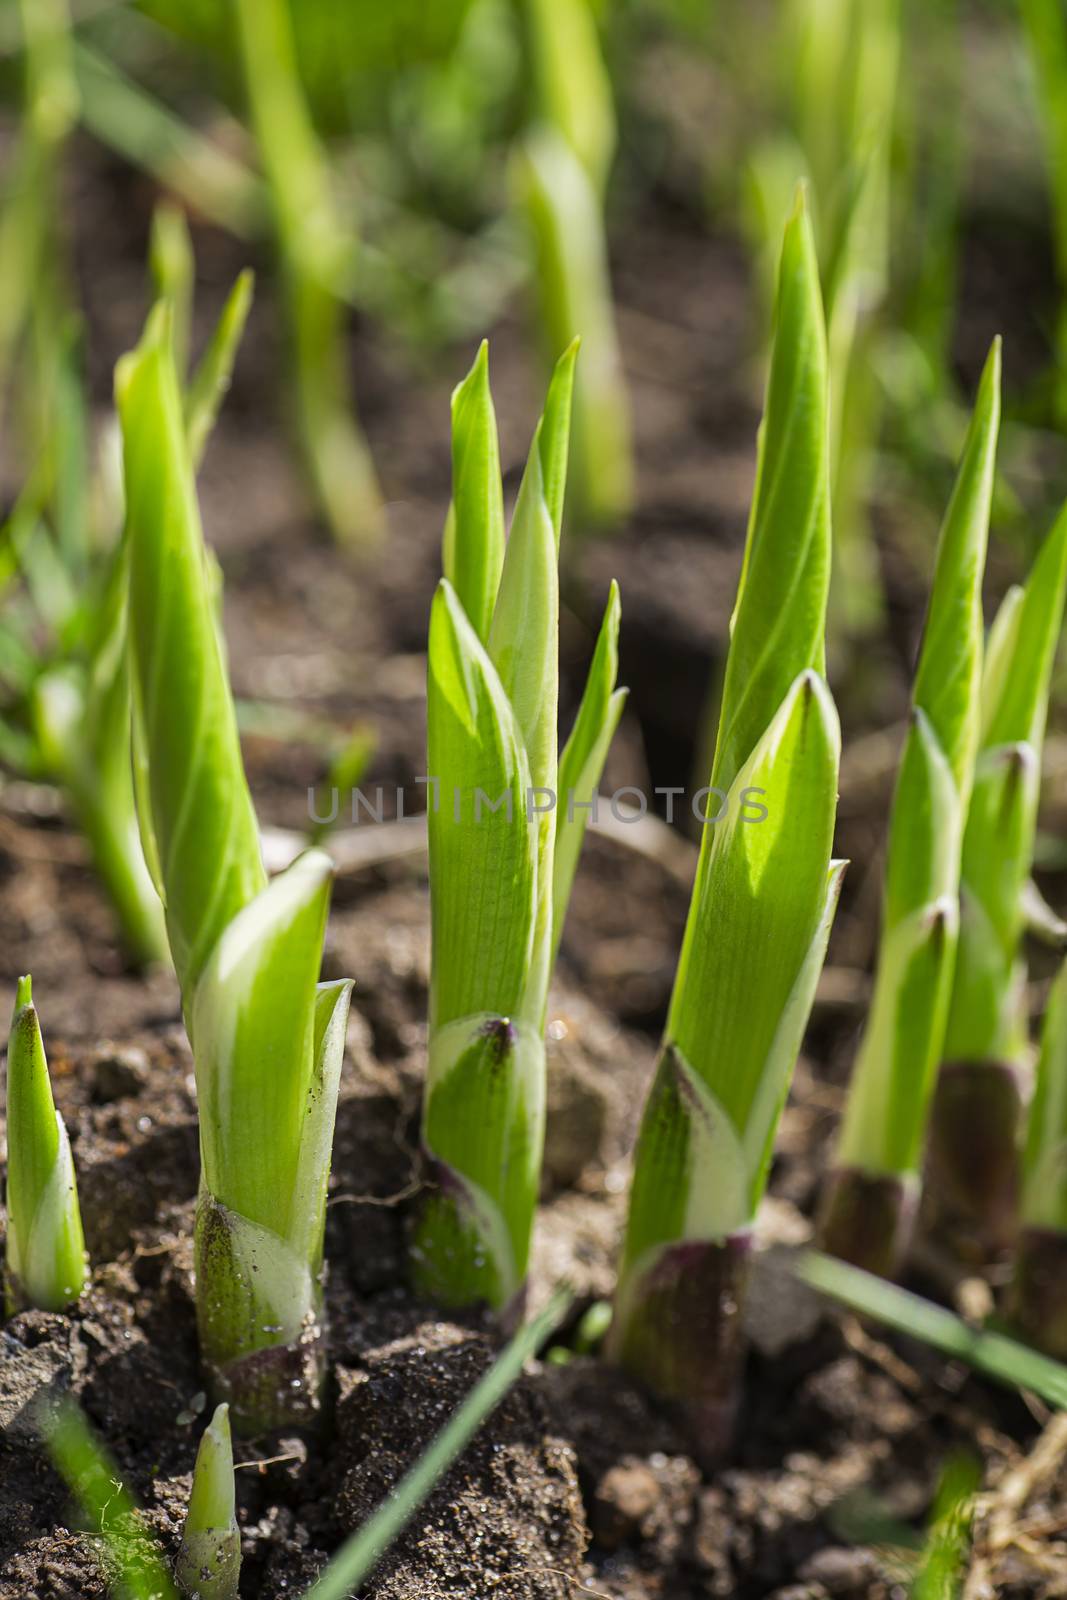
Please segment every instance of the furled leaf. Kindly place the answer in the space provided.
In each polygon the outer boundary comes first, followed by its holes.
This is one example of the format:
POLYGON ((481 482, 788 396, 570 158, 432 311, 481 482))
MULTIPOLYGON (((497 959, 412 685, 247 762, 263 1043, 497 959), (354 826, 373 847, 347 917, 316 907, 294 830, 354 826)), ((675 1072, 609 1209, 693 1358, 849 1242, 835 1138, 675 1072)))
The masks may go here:
POLYGON ((452 459, 453 491, 445 532, 443 570, 481 643, 487 644, 503 564, 505 542, 503 497, 496 420, 489 386, 488 342, 483 340, 470 372, 452 393, 452 459))
POLYGON ((223 399, 229 388, 237 352, 252 303, 254 276, 247 268, 239 274, 227 299, 208 344, 186 390, 184 408, 190 455, 194 469, 199 465, 223 399))
POLYGON ((733 617, 712 783, 727 791, 800 672, 823 669, 826 604, 830 565, 830 524, 827 357, 818 264, 802 191, 783 240, 773 347, 743 570, 733 617))
POLYGON ((137 720, 147 755, 149 807, 173 957, 187 1001, 220 934, 233 918, 265 885, 256 820, 243 769, 233 704, 219 647, 190 458, 164 307, 151 314, 140 346, 118 364, 116 386, 124 443, 130 595, 130 643, 137 720))

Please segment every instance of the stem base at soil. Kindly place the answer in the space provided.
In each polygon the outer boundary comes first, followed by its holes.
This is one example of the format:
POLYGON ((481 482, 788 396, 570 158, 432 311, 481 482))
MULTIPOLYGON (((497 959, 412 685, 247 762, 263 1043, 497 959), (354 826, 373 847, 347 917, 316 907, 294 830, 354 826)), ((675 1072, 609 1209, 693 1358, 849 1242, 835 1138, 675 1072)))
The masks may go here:
POLYGON ((918 1206, 919 1186, 916 1176, 908 1174, 893 1175, 869 1173, 857 1167, 839 1167, 830 1175, 819 1212, 818 1235, 820 1247, 828 1253, 882 1277, 893 1278, 902 1265, 910 1243, 918 1206))
POLYGON ((1003 1257, 1011 1249, 1015 1234, 1019 1184, 1019 1138, 1024 1099, 1019 1068, 1006 1061, 961 1061, 945 1063, 940 1070, 931 1108, 924 1204, 932 1229, 948 1241, 956 1253, 978 1266, 1003 1257))

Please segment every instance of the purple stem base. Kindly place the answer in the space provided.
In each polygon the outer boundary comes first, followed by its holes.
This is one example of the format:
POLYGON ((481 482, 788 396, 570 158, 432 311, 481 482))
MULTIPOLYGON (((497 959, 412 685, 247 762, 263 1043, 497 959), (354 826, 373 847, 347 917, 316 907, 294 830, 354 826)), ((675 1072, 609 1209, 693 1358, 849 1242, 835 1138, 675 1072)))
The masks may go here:
POLYGON ((1023 1106, 1022 1085, 1018 1069, 1006 1061, 948 1062, 941 1067, 932 1104, 923 1209, 932 1232, 946 1241, 955 1253, 970 1264, 983 1265, 1004 1258, 1012 1249, 1015 1237, 1019 1183, 1018 1143, 1023 1106))
POLYGON ((1067 1235, 1053 1228, 1023 1227, 1018 1237, 1014 1276, 1007 1304, 1007 1315, 1012 1325, 1025 1340, 1057 1360, 1067 1362, 1067 1235))
POLYGON ((913 1179, 903 1176, 872 1174, 855 1167, 840 1167, 831 1173, 824 1192, 818 1222, 818 1237, 821 1248, 831 1255, 883 1277, 893 1278, 902 1266, 912 1235, 918 1203, 918 1189, 913 1179))
POLYGON ((744 1357, 743 1306, 751 1258, 752 1236, 746 1231, 719 1241, 684 1241, 664 1249, 652 1266, 628 1286, 626 1319, 616 1316, 608 1341, 609 1357, 678 1411, 693 1437, 696 1457, 706 1469, 719 1463, 731 1445, 740 1393, 744 1357))

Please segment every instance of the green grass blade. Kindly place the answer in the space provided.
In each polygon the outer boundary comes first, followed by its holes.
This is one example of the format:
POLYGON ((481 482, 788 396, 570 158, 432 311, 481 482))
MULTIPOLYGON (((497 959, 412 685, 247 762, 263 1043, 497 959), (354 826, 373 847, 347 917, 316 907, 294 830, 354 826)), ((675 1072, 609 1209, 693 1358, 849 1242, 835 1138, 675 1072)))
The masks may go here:
POLYGON ((251 306, 254 286, 254 274, 247 268, 236 279, 207 347, 186 390, 184 408, 190 455, 195 470, 199 465, 223 400, 229 388, 237 353, 251 306))
POLYGON ((116 1582, 115 1594, 123 1600, 178 1600, 176 1591, 159 1552, 143 1526, 134 1503, 110 1458, 95 1438, 82 1412, 69 1398, 43 1423, 45 1439, 51 1459, 73 1493, 88 1526, 101 1537, 106 1551, 105 1577, 116 1582))
POLYGON ((1001 1334, 972 1327, 951 1312, 859 1268, 815 1251, 804 1251, 793 1262, 793 1270, 806 1283, 864 1315, 869 1316, 897 1332, 917 1339, 1008 1387, 1036 1394, 1057 1409, 1067 1408, 1067 1367, 1001 1334))
POLYGON ((444 542, 443 570, 481 643, 487 644, 504 560, 505 534, 503 496, 496 419, 489 386, 488 343, 484 340, 469 374, 456 388, 452 397, 452 461, 453 489, 444 542))
POLYGON ((519 1331, 402 1481, 360 1530, 353 1534, 309 1590, 304 1600, 345 1600, 361 1586, 379 1560, 522 1373, 525 1363, 543 1344, 564 1318, 572 1297, 568 1289, 558 1289, 543 1312, 519 1331))
POLYGON ((817 257, 802 193, 785 232, 781 258, 775 332, 743 571, 733 618, 712 784, 727 791, 799 673, 807 669, 822 670, 825 652, 825 615, 830 566, 830 520, 827 356, 817 257))
POLYGON ((256 820, 243 770, 233 703, 219 646, 181 402, 163 307, 151 315, 139 348, 119 363, 115 386, 123 429, 130 584, 130 643, 137 717, 147 752, 151 819, 175 965, 188 1003, 203 965, 226 925, 265 885, 256 820))

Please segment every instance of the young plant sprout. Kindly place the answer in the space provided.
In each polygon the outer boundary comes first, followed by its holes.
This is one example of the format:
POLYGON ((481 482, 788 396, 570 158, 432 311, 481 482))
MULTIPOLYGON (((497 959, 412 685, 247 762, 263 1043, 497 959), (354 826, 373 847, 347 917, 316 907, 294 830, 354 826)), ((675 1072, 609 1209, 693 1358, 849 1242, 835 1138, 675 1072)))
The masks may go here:
POLYGON ((299 74, 288 0, 237 0, 234 8, 251 120, 269 189, 291 341, 297 427, 313 485, 333 534, 344 544, 367 543, 381 531, 383 514, 381 496, 368 446, 355 416, 344 338, 344 308, 331 285, 341 276, 350 243, 336 210, 327 162, 311 120, 299 74))
POLYGON ((237 1600, 241 1559, 240 1533, 235 1514, 234 1469, 228 1407, 220 1403, 202 1437, 194 1468, 191 1494, 176 1569, 178 1581, 189 1600, 237 1600))
POLYGON ((331 875, 329 858, 312 849, 269 884, 262 865, 257 824, 241 761, 234 707, 222 659, 166 308, 159 305, 150 317, 140 346, 118 364, 116 387, 124 440, 130 625, 139 811, 148 859, 161 894, 194 1057, 200 1115, 201 1184, 195 1231, 198 1324, 202 1356, 218 1398, 229 1400, 234 1422, 248 1432, 307 1417, 317 1409, 322 1357, 321 1278, 326 1186, 351 984, 318 982, 331 875))
POLYGON ((999 418, 1000 348, 997 340, 987 360, 955 484, 941 531, 930 603, 913 691, 913 708, 897 779, 888 837, 882 928, 873 1000, 853 1073, 835 1164, 824 1196, 820 1226, 825 1249, 847 1261, 890 1276, 906 1250, 918 1200, 920 1163, 929 1105, 944 1040, 958 931, 961 848, 980 734, 982 639, 981 586, 985 560, 999 418))
POLYGON ((1067 964, 1065 960, 1052 987, 1043 1025, 1035 1091, 1029 1110, 1022 1160, 1020 1208, 1013 1278, 1008 1307, 1010 1321, 1027 1340, 1058 1360, 1067 1360, 1067 1163, 1063 1157, 1067 1148, 1067 964))
POLYGON ((776 327, 745 560, 734 616, 709 804, 694 889, 659 1062, 641 1125, 609 1350, 616 1359, 663 1397, 686 1408, 706 1456, 719 1455, 729 1436, 743 1345, 741 1319, 755 1214, 766 1184, 774 1138, 821 969, 845 863, 831 861, 840 743, 837 715, 822 674, 830 550, 827 355, 817 260, 802 197, 786 229, 781 260, 776 327))
POLYGON ((604 199, 616 138, 611 92, 590 0, 527 0, 525 6, 537 122, 516 156, 518 186, 532 237, 538 306, 545 348, 554 354, 580 333, 583 353, 574 385, 572 474, 578 516, 592 523, 612 523, 627 514, 634 494, 630 412, 615 324, 604 224, 604 199))
POLYGON ((39 1020, 32 999, 31 978, 19 978, 7 1056, 7 1227, 5 1273, 5 1297, 8 1314, 29 1307, 59 1312, 79 1298, 87 1277, 87 1263, 73 1162, 65 1126, 54 1104, 39 1020))
POLYGON ((614 688, 619 598, 612 592, 579 718, 563 757, 557 760, 558 558, 576 345, 559 360, 531 448, 506 546, 496 430, 485 345, 453 397, 453 495, 444 538, 444 575, 432 605, 428 664, 428 768, 438 792, 430 800, 429 831, 432 931, 429 1063, 423 1115, 423 1140, 436 1183, 417 1224, 412 1253, 414 1278, 421 1289, 448 1305, 484 1301, 511 1317, 521 1308, 542 1157, 545 1092, 544 1026, 551 968, 582 829, 623 700, 614 688), (562 793, 559 772, 573 785, 573 795, 562 793))
POLYGON ((926 1185, 933 1209, 960 1248, 986 1256, 1005 1252, 1014 1240, 1018 1194, 1018 1150, 1023 1106, 1029 1097, 1030 1052, 1025 1001, 1026 968, 1020 952, 1034 845, 1041 758, 1051 675, 1067 586, 1067 515, 1064 511, 1046 539, 1025 586, 1009 589, 989 635, 982 687, 982 729, 962 853, 959 942, 941 1066, 931 1112, 926 1185))

